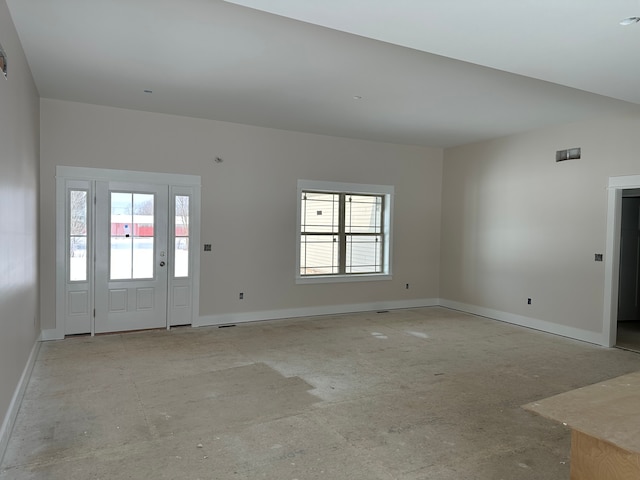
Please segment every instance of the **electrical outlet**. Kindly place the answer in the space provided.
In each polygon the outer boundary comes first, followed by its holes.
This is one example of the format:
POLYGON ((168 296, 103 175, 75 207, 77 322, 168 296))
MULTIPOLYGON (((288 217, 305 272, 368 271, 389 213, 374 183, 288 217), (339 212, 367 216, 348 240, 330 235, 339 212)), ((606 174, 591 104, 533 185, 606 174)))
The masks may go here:
POLYGON ((239 299, 242 300, 244 299, 244 294, 245 293, 241 292, 239 294, 239 299))
POLYGON ((532 299, 530 298, 527 299, 527 304, 530 305, 532 304, 532 299))
POLYGON ((595 256, 595 261, 598 262, 602 262, 603 260, 603 254, 600 254, 596 253, 595 256))
POLYGON ((204 244, 204 251, 212 251, 212 245, 210 244, 204 244))
POLYGON ((406 289, 409 289, 409 283, 406 284, 406 289))

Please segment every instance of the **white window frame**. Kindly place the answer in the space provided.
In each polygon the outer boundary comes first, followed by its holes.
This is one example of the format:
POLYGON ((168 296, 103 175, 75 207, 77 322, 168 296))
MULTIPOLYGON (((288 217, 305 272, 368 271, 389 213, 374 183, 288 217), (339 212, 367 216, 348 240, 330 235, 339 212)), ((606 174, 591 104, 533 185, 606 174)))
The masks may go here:
POLYGON ((336 182, 304 180, 298 180, 297 186, 296 257, 296 269, 295 278, 296 284, 304 284, 350 282, 392 280, 392 250, 393 233, 392 235, 394 186, 386 185, 376 185, 336 182), (333 193, 343 193, 371 195, 384 195, 383 227, 384 245, 382 255, 383 269, 381 273, 367 273, 335 274, 305 276, 300 273, 301 238, 302 208, 302 191, 311 191, 333 193))

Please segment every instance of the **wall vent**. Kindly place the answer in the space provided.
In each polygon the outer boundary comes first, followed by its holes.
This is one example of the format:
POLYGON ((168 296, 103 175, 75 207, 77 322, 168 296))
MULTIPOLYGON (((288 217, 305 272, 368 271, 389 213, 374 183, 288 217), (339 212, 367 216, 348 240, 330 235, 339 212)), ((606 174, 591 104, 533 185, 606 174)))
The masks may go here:
POLYGON ((570 148, 572 149, 560 150, 556 152, 556 162, 559 162, 567 160, 577 159, 581 159, 581 148, 570 148))

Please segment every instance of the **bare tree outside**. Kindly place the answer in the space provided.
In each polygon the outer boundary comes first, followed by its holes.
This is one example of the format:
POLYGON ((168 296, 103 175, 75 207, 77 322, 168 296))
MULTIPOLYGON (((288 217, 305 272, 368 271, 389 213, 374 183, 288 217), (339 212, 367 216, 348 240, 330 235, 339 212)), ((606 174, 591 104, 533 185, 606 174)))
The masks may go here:
POLYGON ((79 254, 84 255, 84 248, 81 248, 86 244, 87 226, 87 192, 74 190, 70 192, 70 223, 69 227, 71 256, 73 257, 79 254))
POLYGON ((184 235, 188 235, 189 231, 189 196, 177 195, 175 209, 176 207, 176 218, 180 220, 180 225, 182 225, 184 230, 184 235))
POLYGON ((176 248, 183 250, 187 248, 187 242, 189 234, 189 196, 183 195, 175 195, 175 205, 176 229, 175 233, 176 239, 176 248))
MULTIPOLYGON (((146 200, 138 201, 134 200, 134 215, 153 215, 154 211, 153 199, 151 198, 146 200)), ((147 196, 149 195, 144 195, 147 196)))

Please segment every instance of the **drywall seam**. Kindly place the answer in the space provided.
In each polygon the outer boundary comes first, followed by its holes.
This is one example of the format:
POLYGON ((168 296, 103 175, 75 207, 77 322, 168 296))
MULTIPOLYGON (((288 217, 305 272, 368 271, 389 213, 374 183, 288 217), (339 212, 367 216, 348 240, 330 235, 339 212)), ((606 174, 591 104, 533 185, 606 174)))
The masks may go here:
POLYGON ((40 341, 36 341, 33 346, 30 355, 26 364, 19 382, 16 388, 7 412, 0 428, 0 465, 2 463, 8 443, 25 391, 30 379, 31 375, 40 347, 40 341))
POLYGON ((603 336, 602 332, 594 332, 567 326, 554 323, 534 318, 477 306, 444 299, 440 299, 439 304, 440 306, 473 314, 484 317, 533 329, 594 344, 605 346, 609 346, 603 336))

